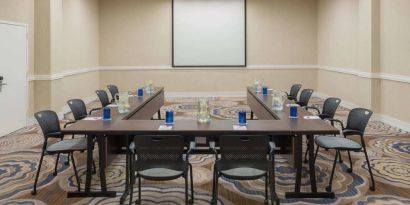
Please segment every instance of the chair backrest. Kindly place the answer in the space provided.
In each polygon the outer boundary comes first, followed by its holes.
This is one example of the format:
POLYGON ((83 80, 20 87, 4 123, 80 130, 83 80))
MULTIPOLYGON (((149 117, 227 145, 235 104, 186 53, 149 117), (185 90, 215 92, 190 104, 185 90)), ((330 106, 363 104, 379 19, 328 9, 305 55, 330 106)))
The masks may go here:
POLYGON ((97 90, 95 91, 102 105, 102 107, 104 107, 110 104, 110 101, 107 94, 105 90, 97 90))
POLYGON ((293 99, 296 99, 300 89, 302 86, 301 84, 293 84, 291 88, 289 94, 293 99))
POLYGON ((46 110, 35 113, 34 115, 40 126, 43 133, 44 137, 48 137, 49 134, 61 132, 61 130, 58 116, 57 115, 54 111, 46 110))
POLYGON ((311 96, 313 93, 313 89, 303 89, 300 96, 299 101, 301 104, 301 106, 307 106, 311 97, 311 96))
POLYGON ((115 101, 115 95, 119 93, 118 87, 115 85, 111 85, 113 84, 107 86, 107 87, 112 97, 112 100, 115 101))
POLYGON ((350 129, 359 131, 363 134, 370 119, 373 113, 371 110, 363 108, 353 108, 349 113, 346 126, 346 129, 350 129))
POLYGON ((269 137, 262 135, 223 135, 225 136, 220 136, 219 140, 219 144, 221 156, 221 160, 237 161, 241 161, 246 160, 252 162, 252 161, 265 160, 267 159, 267 155, 269 151, 269 137))
POLYGON ((143 136, 135 136, 134 138, 135 148, 137 156, 138 162, 149 162, 158 161, 166 163, 169 162, 171 163, 183 161, 184 148, 186 144, 184 138, 181 136, 171 136, 149 135, 143 136))
POLYGON ((80 99, 70 99, 72 100, 68 100, 67 103, 71 110, 75 120, 80 120, 86 117, 87 117, 87 111, 85 103, 80 99))
POLYGON ((341 99, 339 98, 327 98, 324 102, 323 106, 322 113, 323 114, 330 118, 333 118, 340 103, 341 103, 341 99))

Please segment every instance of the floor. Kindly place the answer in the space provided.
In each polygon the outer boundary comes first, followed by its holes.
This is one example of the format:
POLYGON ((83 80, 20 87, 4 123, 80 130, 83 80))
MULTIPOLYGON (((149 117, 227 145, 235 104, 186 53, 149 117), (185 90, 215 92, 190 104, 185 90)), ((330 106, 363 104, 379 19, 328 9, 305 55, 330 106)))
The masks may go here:
MULTIPOLYGON (((284 199, 284 193, 293 189, 295 173, 293 169, 281 155, 276 155, 276 174, 277 192, 283 204, 410 204, 410 149, 410 134, 394 127, 378 121, 371 121, 366 131, 366 141, 376 182, 376 191, 369 191, 369 176, 363 153, 353 153, 354 166, 352 175, 345 171, 348 167, 347 153, 341 153, 345 161, 337 167, 333 186, 337 199, 284 199)), ((45 157, 38 186, 38 193, 35 197, 30 195, 43 141, 42 133, 37 126, 29 126, 7 136, 0 138, 0 204, 119 204, 119 198, 66 198, 66 191, 76 190, 74 175, 72 167, 64 165, 66 158, 60 158, 58 176, 52 175, 56 158, 51 156, 45 157)), ((234 204, 244 205, 263 204, 264 196, 264 180, 240 182, 222 179, 220 183, 218 203, 227 205, 234 204)), ((149 181, 142 181, 142 204, 184 204, 184 180, 176 180, 160 183, 149 181)), ((194 167, 195 195, 195 204, 209 204, 212 175, 213 155, 195 155, 190 160, 194 167)), ((235 118, 239 109, 249 109, 244 98, 211 98, 211 105, 213 109, 212 120, 235 118)), ((167 100, 162 112, 169 108, 173 108, 176 113, 176 118, 196 118, 197 98, 172 98, 167 100)), ((330 151, 320 150, 316 165, 318 189, 323 191, 328 182, 334 153, 330 151)), ((107 176, 109 180, 109 190, 123 191, 125 170, 124 157, 119 155, 107 169, 107 176)), ((85 153, 77 153, 76 158, 79 172, 83 183, 85 182, 85 153)), ((343 120, 347 118, 348 108, 339 108, 336 118, 343 120)), ((305 171, 302 182, 302 190, 309 190, 309 177, 305 171)), ((321 107, 323 100, 314 97, 310 102, 321 107)), ((98 175, 94 175, 93 184, 94 190, 99 188, 98 175)), ((98 103, 90 103, 89 108, 98 107, 98 103)), ((308 169, 306 163, 303 169, 308 169)), ((71 119, 69 114, 66 119, 71 119)))

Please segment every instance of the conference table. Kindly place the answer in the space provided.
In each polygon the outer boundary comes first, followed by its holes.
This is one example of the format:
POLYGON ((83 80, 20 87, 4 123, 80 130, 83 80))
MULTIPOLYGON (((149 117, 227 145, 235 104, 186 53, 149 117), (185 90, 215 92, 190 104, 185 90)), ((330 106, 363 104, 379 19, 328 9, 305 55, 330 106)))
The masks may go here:
MULTIPOLYGON (((320 119, 304 119, 308 116, 312 116, 312 114, 302 107, 298 107, 298 119, 294 119, 302 124, 309 123, 310 128, 314 131, 307 132, 308 130, 303 131, 287 138, 280 136, 279 137, 292 140, 293 163, 296 170, 295 192, 287 193, 284 195, 289 198, 334 198, 334 192, 317 192, 314 160, 310 160, 310 159, 314 159, 314 135, 326 134, 327 135, 339 134, 338 130, 331 126, 326 122, 320 119), (302 170, 302 152, 303 154, 302 145, 303 134, 308 140, 309 167, 309 171, 311 187, 311 192, 300 193, 300 189, 302 170), (327 129, 321 129, 327 126, 327 129), (322 133, 318 132, 321 130, 322 133)), ((255 91, 255 89, 251 87, 247 87, 247 103, 251 110, 251 120, 255 114, 259 120, 268 120, 287 121, 289 120, 290 110, 289 104, 294 104, 294 101, 286 99, 284 103, 283 110, 279 111, 272 110, 272 98, 271 93, 271 89, 266 96, 261 94, 263 93, 255 91)))
MULTIPOLYGON (((295 119, 283 117, 279 119, 270 119, 264 120, 259 117, 258 113, 263 111, 255 110, 259 120, 249 120, 246 129, 236 130, 233 126, 237 124, 237 120, 213 120, 209 123, 202 124, 194 120, 176 120, 171 130, 160 130, 159 127, 165 123, 161 120, 134 119, 131 114, 126 115, 130 117, 109 121, 90 121, 82 120, 75 123, 63 130, 63 134, 83 134, 96 137, 98 142, 103 142, 103 138, 120 138, 125 136, 152 135, 171 135, 194 136, 211 136, 216 137, 227 134, 241 134, 276 135, 286 137, 294 137, 295 148, 297 161, 296 162, 296 175, 294 192, 285 193, 287 198, 333 198, 335 193, 326 193, 317 192, 314 165, 312 160, 309 160, 309 166, 311 188, 312 192, 301 192, 302 164, 302 136, 305 135, 309 137, 309 158, 313 160, 313 135, 328 134, 339 134, 338 130, 322 120, 307 120, 302 117, 295 119)), ((91 178, 92 151, 88 149, 87 156, 87 167, 86 186, 84 192, 72 192, 68 193, 68 197, 115 197, 116 193, 107 190, 105 175, 105 165, 104 152, 99 149, 101 191, 95 192, 90 192, 91 178)), ((93 143, 92 137, 87 137, 88 143, 93 143)), ((126 190, 121 198, 123 200, 128 189, 126 186, 126 190)), ((151 101, 147 101, 144 106, 150 106, 151 101)), ((258 106, 263 106, 260 100, 258 106)), ((139 115, 137 110, 133 115, 139 115)), ((256 109, 255 103, 251 106, 256 109)), ((302 107, 298 111, 303 112, 302 107)))
MULTIPOLYGON (((113 144, 118 145, 118 141, 123 140, 124 137, 118 136, 115 138, 105 134, 99 135, 93 132, 88 132, 76 128, 78 125, 89 124, 99 124, 103 122, 104 125, 108 125, 119 121, 132 120, 151 119, 155 113, 158 113, 158 117, 160 118, 160 109, 164 104, 164 87, 155 87, 152 92, 148 92, 144 91, 143 96, 129 95, 129 106, 130 104, 129 112, 125 113, 118 113, 118 106, 108 105, 111 109, 111 120, 106 122, 101 120, 81 120, 74 123, 61 131, 65 134, 85 134, 87 138, 87 153, 86 176, 85 192, 68 192, 67 197, 100 197, 104 196, 109 197, 116 197, 116 192, 107 191, 105 171, 108 162, 107 160, 110 149, 109 147, 113 144), (93 153, 94 139, 95 137, 99 148, 99 169, 101 185, 101 191, 91 191, 91 187, 92 169, 91 169, 93 158, 93 153), (114 142, 107 142, 107 138, 112 140, 114 142)), ((98 110, 92 113, 89 117, 98 117, 102 116, 102 110, 98 110)))

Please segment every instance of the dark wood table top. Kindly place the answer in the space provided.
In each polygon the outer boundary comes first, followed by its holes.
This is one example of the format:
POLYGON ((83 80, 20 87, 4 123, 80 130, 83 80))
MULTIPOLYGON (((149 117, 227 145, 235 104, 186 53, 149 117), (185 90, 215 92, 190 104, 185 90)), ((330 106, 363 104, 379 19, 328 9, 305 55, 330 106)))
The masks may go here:
MULTIPOLYGON (((254 97, 260 104, 264 106, 267 111, 276 119, 280 120, 281 119, 285 119, 289 118, 290 108, 285 105, 289 104, 293 104, 296 103, 292 100, 285 99, 284 106, 282 111, 274 111, 272 108, 272 92, 270 89, 267 96, 263 96, 261 92, 256 93, 252 87, 247 87, 247 90, 248 94, 254 96, 254 97)), ((299 118, 303 118, 305 116, 311 116, 312 114, 305 109, 299 106, 298 110, 298 114, 299 118)))
POLYGON ((234 130, 232 126, 237 124, 237 120, 214 120, 206 124, 201 124, 194 120, 176 120, 172 130, 158 130, 159 126, 164 124, 164 120, 129 120, 107 121, 97 120, 99 121, 80 121, 65 129, 64 130, 65 133, 76 134, 119 135, 133 135, 156 134, 170 134, 187 135, 204 136, 230 134, 269 134, 282 135, 305 134, 338 134, 339 130, 326 123, 316 123, 321 120, 290 119, 285 120, 249 120, 247 126, 247 130, 234 130))
MULTIPOLYGON (((154 98, 163 92, 164 92, 164 88, 162 87, 154 87, 154 92, 150 93, 147 93, 144 89, 144 93, 142 97, 134 96, 130 96, 129 99, 130 111, 127 113, 119 113, 118 111, 118 107, 110 107, 111 109, 111 115, 112 121, 121 120, 126 120, 130 118, 131 117, 154 98)), ((102 116, 102 110, 98 110, 98 111, 93 112, 90 116, 96 117, 97 116, 102 116)), ((84 121, 86 120, 82 120, 80 121, 84 121)))

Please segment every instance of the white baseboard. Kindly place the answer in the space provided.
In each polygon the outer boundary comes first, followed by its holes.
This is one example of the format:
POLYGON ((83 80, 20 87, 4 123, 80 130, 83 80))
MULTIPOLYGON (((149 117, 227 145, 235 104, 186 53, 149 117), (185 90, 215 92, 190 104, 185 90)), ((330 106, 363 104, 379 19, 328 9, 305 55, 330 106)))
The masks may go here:
POLYGON ((246 97, 246 92, 242 91, 228 92, 211 92, 207 91, 209 92, 165 92, 165 97, 169 97, 173 98, 180 97, 246 97))

